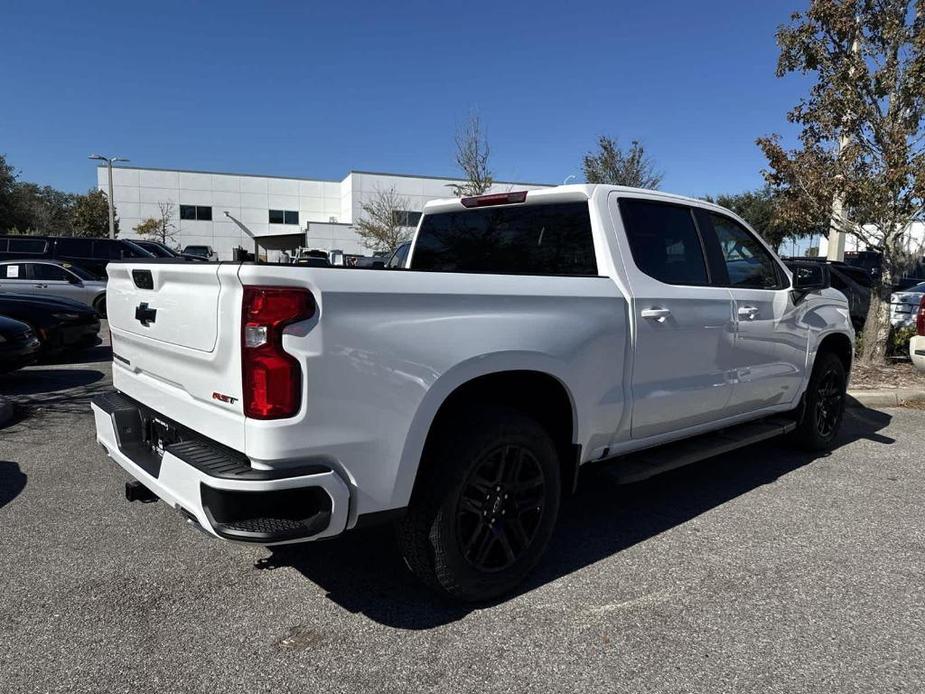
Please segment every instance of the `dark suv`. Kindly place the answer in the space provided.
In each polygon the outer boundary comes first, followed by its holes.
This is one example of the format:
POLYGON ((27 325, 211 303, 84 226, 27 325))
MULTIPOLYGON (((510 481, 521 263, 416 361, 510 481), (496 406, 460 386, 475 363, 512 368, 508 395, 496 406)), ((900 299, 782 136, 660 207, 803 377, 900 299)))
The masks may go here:
POLYGON ((0 236, 0 260, 53 259, 72 263, 100 277, 106 277, 106 266, 110 260, 119 260, 125 258, 150 258, 154 255, 128 240, 68 237, 40 236, 0 236))

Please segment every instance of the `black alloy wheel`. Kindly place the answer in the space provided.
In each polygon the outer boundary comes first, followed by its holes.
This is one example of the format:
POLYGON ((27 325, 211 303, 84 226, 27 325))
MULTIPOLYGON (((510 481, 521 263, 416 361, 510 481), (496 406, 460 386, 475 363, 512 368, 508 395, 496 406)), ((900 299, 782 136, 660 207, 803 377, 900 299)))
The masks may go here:
POLYGON ((461 493, 456 512, 456 529, 465 559, 478 570, 490 572, 503 570, 513 565, 528 549, 536 536, 543 513, 546 482, 542 467, 527 448, 516 445, 506 445, 493 450, 475 465, 461 493))

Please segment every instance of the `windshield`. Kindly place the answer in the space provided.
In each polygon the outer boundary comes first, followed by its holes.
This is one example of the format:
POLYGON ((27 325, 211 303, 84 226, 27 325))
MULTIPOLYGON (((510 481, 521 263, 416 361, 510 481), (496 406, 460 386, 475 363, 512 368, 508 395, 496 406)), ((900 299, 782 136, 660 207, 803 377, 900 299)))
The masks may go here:
POLYGON ((123 257, 154 257, 154 254, 134 243, 127 240, 121 240, 124 245, 123 252, 123 257))
POLYGON ((158 257, 167 258, 176 256, 176 254, 169 249, 155 242, 143 242, 135 244, 141 246, 146 250, 158 257))

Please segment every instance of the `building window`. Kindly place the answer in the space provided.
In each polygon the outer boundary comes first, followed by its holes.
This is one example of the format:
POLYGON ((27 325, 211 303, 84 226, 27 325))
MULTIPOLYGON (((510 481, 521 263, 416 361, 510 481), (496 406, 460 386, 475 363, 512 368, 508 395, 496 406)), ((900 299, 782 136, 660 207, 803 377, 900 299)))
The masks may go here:
POLYGON ((406 227, 417 227, 417 226, 423 213, 414 211, 400 210, 393 210, 392 215, 393 223, 399 226, 406 227))
POLYGON ((299 215, 298 211, 271 210, 269 212, 269 223, 276 224, 282 224, 299 225, 299 215))
POLYGON ((180 205, 180 219, 185 220, 212 221, 212 206, 180 205))

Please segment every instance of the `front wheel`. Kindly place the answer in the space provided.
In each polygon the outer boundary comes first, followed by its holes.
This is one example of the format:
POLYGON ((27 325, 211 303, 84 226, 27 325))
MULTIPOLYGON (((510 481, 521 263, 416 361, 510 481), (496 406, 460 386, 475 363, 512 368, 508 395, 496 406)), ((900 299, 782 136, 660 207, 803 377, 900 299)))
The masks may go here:
POLYGON ((804 399, 801 413, 794 435, 797 442, 807 450, 816 451, 828 449, 838 434, 843 419, 847 385, 847 376, 842 362, 834 353, 822 353, 817 356, 804 399))
POLYGON ((407 515, 398 524, 398 538, 407 566, 425 583, 456 598, 468 601, 486 600, 503 594, 514 588, 538 562, 551 537, 557 517, 561 491, 559 462, 554 444, 544 429, 534 420, 512 409, 485 408, 460 414, 429 447, 407 515))

